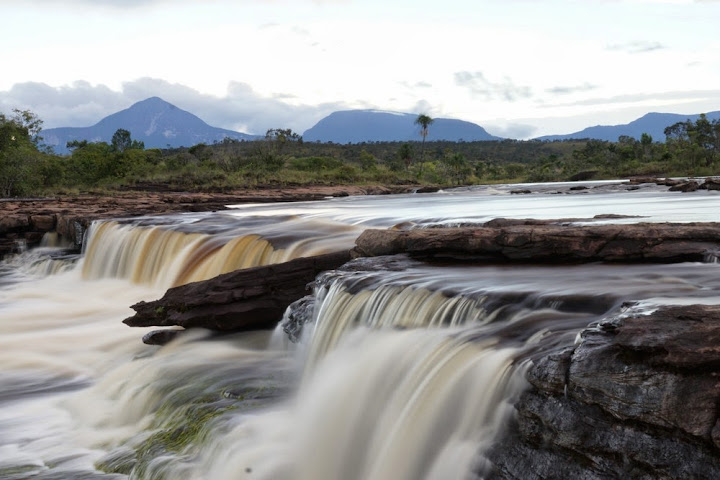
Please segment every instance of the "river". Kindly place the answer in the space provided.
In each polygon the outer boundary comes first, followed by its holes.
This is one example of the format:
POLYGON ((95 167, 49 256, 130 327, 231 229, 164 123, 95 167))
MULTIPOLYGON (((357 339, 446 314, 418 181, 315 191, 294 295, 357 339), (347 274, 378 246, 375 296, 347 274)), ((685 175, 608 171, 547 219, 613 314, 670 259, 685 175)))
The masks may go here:
POLYGON ((131 304, 160 297, 167 288, 237 269, 348 248, 364 228, 414 228, 479 223, 495 218, 564 218, 570 223, 601 223, 717 221, 720 208, 720 192, 671 193, 661 188, 632 189, 616 182, 595 182, 585 190, 568 190, 577 183, 465 188, 429 194, 339 198, 307 203, 242 205, 228 211, 123 219, 95 223, 88 233, 83 255, 70 259, 52 245, 7 259, 0 266, 0 479, 397 479, 482 477, 488 466, 483 454, 510 421, 513 401, 526 386, 523 373, 536 354, 573 342, 582 328, 628 307, 648 310, 667 303, 720 303, 720 264, 712 262, 660 265, 501 266, 487 265, 432 266, 396 258, 391 269, 358 260, 355 267, 322 274, 316 283, 314 301, 288 311, 282 330, 219 335, 203 331, 192 332, 163 347, 144 345, 140 340, 146 329, 127 328, 120 320, 132 315, 131 304), (509 193, 518 187, 534 192, 522 196, 509 193))

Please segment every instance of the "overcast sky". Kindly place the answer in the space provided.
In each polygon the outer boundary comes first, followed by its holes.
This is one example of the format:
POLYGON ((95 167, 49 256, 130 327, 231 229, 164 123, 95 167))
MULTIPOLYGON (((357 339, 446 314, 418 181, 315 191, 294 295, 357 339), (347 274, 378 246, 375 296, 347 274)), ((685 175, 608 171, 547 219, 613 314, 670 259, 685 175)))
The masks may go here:
POLYGON ((46 127, 92 125, 105 116, 151 96, 158 96, 201 117, 211 125, 251 133, 263 133, 269 128, 291 128, 301 133, 333 110, 371 108, 457 118, 478 123, 494 134, 517 138, 574 132, 591 125, 626 123, 648 112, 697 113, 720 110, 720 0, 244 0, 22 0, 0 0, 0 33, 2 68, 0 76, 0 111, 9 114, 12 108, 30 109, 44 119, 46 127))

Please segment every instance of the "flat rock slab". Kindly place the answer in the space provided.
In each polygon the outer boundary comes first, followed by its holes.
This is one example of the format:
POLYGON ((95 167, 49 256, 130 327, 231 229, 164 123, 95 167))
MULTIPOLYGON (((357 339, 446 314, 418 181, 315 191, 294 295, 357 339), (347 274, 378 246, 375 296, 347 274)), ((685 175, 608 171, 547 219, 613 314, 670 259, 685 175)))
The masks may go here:
POLYGON ((307 286, 320 272, 337 268, 351 259, 349 252, 344 251, 312 257, 301 258, 278 264, 234 271, 204 281, 187 284, 169 289, 161 299, 148 302, 141 302, 132 306, 137 313, 123 322, 130 326, 180 326, 186 328, 200 327, 218 331, 235 331, 273 328, 281 318, 288 305, 309 293, 307 286))
POLYGON ((418 258, 469 260, 492 262, 579 263, 603 261, 610 262, 649 262, 666 263, 688 261, 701 261, 720 252, 720 223, 699 223, 677 224, 640 223, 619 225, 587 225, 583 226, 550 224, 507 225, 459 228, 441 228, 406 230, 366 230, 357 238, 354 256, 375 256, 405 253, 418 258))

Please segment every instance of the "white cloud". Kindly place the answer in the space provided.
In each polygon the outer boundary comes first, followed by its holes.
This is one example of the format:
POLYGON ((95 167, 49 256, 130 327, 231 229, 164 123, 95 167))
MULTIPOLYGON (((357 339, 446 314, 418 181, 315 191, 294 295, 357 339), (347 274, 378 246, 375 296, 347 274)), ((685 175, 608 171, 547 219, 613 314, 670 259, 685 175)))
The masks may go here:
POLYGON ((158 96, 171 103, 198 116, 211 125, 260 135, 270 128, 290 128, 301 132, 313 125, 321 118, 333 111, 349 108, 341 103, 326 103, 315 105, 297 105, 286 103, 282 95, 267 97, 260 95, 247 84, 232 81, 223 97, 205 94, 186 86, 152 78, 143 78, 123 83, 121 90, 114 90, 104 85, 94 85, 81 81, 66 86, 52 87, 44 83, 32 82, 17 84, 7 91, 0 91, 0 110, 8 112, 15 108, 29 109, 38 114, 45 122, 45 128, 68 126, 90 126, 110 114, 128 107, 136 102, 152 96, 158 96))

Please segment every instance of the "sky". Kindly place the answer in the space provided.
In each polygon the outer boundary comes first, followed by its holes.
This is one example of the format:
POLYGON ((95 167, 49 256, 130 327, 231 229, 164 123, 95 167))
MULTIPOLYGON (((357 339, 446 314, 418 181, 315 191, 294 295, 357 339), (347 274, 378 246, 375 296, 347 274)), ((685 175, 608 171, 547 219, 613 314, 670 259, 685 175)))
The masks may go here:
POLYGON ((0 0, 0 112, 7 114, 14 108, 31 110, 43 119, 45 128, 93 125, 104 117, 154 95, 195 114, 213 126, 260 135, 270 128, 290 128, 301 133, 334 110, 377 109, 467 120, 483 126, 491 134, 518 139, 575 132, 589 126, 627 123, 651 111, 690 114, 720 110, 720 0, 204 0, 0 0))

